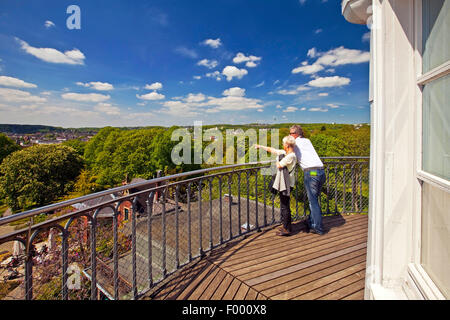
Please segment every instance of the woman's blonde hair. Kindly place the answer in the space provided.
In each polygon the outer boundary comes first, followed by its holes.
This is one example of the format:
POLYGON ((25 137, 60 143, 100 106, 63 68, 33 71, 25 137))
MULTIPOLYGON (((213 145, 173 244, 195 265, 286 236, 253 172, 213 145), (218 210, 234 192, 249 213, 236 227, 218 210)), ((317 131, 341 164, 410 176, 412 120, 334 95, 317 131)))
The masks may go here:
POLYGON ((286 144, 289 146, 294 147, 296 143, 295 144, 295 140, 292 136, 288 135, 290 136, 285 136, 282 140, 283 145, 286 144))

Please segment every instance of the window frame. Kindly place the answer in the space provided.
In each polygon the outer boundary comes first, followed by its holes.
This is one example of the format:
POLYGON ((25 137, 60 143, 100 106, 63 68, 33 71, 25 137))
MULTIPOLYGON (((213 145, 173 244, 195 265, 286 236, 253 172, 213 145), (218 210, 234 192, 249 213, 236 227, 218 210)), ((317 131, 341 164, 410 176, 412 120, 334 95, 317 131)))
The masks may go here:
POLYGON ((450 194, 450 181, 434 175, 422 169, 423 149, 423 89, 425 85, 443 77, 450 73, 450 61, 445 62, 439 66, 423 74, 422 47, 422 0, 414 0, 414 62, 416 69, 416 89, 415 93, 416 107, 416 140, 415 174, 418 182, 415 188, 416 197, 415 210, 412 221, 412 263, 408 264, 407 273, 408 273, 407 284, 411 287, 416 288, 425 299, 446 299, 421 264, 422 240, 422 194, 423 184, 427 183, 444 191, 450 194))

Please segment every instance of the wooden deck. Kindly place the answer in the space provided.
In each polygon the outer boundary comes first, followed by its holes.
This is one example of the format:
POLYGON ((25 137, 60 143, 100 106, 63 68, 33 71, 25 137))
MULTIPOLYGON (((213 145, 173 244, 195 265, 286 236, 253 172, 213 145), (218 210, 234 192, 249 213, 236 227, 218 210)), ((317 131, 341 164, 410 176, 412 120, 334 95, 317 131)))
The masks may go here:
POLYGON ((286 300, 290 299, 305 300, 325 299, 334 300, 345 299, 360 300, 364 298, 364 290, 368 215, 340 215, 331 217, 324 217, 324 226, 330 230, 323 236, 305 233, 301 222, 293 224, 294 234, 289 237, 277 237, 278 226, 249 236, 243 240, 235 241, 176 274, 163 287, 143 299, 153 299, 212 300, 256 300, 265 299, 286 300))

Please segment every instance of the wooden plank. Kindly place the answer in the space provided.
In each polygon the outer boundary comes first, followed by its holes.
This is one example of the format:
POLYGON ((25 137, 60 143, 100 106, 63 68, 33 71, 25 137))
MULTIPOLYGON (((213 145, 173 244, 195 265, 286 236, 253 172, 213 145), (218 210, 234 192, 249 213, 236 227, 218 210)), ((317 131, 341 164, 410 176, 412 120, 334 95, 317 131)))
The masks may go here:
POLYGON ((256 298, 256 300, 268 300, 266 296, 265 296, 259 292, 258 293, 258 294, 256 298))
POLYGON ((334 247, 327 244, 323 246, 311 248, 311 249, 281 257, 276 259, 265 261, 259 261, 259 259, 255 259, 255 263, 253 265, 249 265, 240 269, 226 270, 244 281, 259 277, 263 275, 282 270, 300 263, 314 259, 325 255, 334 253, 334 252, 360 244, 365 245, 367 234, 367 232, 365 233, 336 241, 334 247))
POLYGON ((335 265, 352 259, 356 257, 366 257, 366 246, 361 243, 362 248, 357 250, 357 246, 352 247, 351 250, 356 249, 351 252, 349 247, 348 252, 336 252, 336 257, 329 259, 324 256, 318 258, 305 262, 305 266, 293 267, 278 271, 271 274, 264 275, 258 278, 251 279, 247 281, 249 285, 252 285, 256 290, 260 291, 268 289, 284 283, 290 282, 313 272, 317 272, 324 269, 329 268, 335 265))
POLYGON ((337 289, 330 293, 326 295, 322 296, 317 299, 322 300, 334 300, 343 299, 343 297, 347 297, 348 296, 353 295, 356 293, 360 293, 364 294, 365 281, 364 277, 348 285, 341 288, 337 289))
POLYGON ((221 284, 220 285, 211 297, 211 300, 221 300, 223 297, 225 293, 231 284, 234 278, 233 276, 227 273, 226 274, 221 284))
POLYGON ((245 298, 245 300, 256 300, 256 297, 258 293, 257 291, 250 287, 250 288, 245 298))
POLYGON ((306 243, 303 245, 296 244, 285 247, 281 245, 265 254, 254 253, 252 260, 246 259, 242 261, 236 261, 231 263, 223 262, 217 262, 211 259, 210 261, 230 271, 239 269, 241 270, 246 267, 266 262, 278 258, 285 258, 291 254, 306 254, 307 252, 312 250, 317 251, 327 247, 331 243, 341 243, 359 235, 368 233, 366 229, 360 229, 358 230, 354 230, 347 233, 340 234, 333 237, 327 237, 323 236, 311 242, 306 243))
POLYGON ((236 278, 234 278, 232 282, 228 288, 227 289, 223 297, 222 296, 222 300, 233 300, 233 299, 237 292, 242 282, 236 278))
POLYGON ((234 300, 244 300, 246 296, 248 291, 249 291, 249 285, 248 287, 245 283, 241 283, 241 284, 233 299, 234 300))
POLYGON ((324 269, 317 271, 313 269, 305 269, 295 273, 296 278, 289 282, 284 282, 270 288, 262 290, 260 291, 265 295, 270 297, 281 293, 287 290, 311 283, 315 281, 319 280, 324 277, 346 269, 351 267, 357 264, 365 261, 365 254, 346 261, 336 264, 324 269))
POLYGON ((309 282, 303 285, 289 289, 279 294, 269 297, 272 299, 278 300, 295 299, 307 293, 315 290, 333 282, 352 274, 365 269, 365 262, 363 262, 330 275, 324 277, 312 282, 309 282))
POLYGON ((188 297, 188 300, 199 300, 201 296, 208 288, 211 283, 217 275, 221 270, 220 268, 215 267, 199 284, 188 297))
MULTIPOLYGON (((363 276, 358 272, 342 278, 338 279, 325 286, 324 286, 300 296, 298 296, 294 299, 309 300, 313 300, 320 299, 320 297, 336 292, 343 289, 344 291, 343 295, 346 295, 346 291, 350 285, 360 280, 364 280, 363 276)), ((339 298, 334 297, 335 300, 339 298)))
POLYGON ((223 269, 218 268, 218 272, 217 274, 211 282, 205 289, 204 291, 199 298, 199 300, 210 300, 215 291, 218 289, 227 273, 222 270, 223 269))
POLYGON ((187 267, 169 281, 153 298, 155 300, 169 300, 173 299, 175 295, 179 294, 184 288, 189 281, 192 281, 195 276, 209 264, 206 260, 201 260, 191 267, 187 267))
MULTIPOLYGON (((277 246, 282 243, 289 240, 294 238, 299 237, 306 239, 312 235, 301 232, 291 237, 281 237, 276 235, 278 228, 278 226, 272 230, 266 231, 261 234, 261 233, 254 234, 243 240, 238 241, 230 246, 220 251, 218 251, 212 255, 212 258, 217 258, 221 255, 223 259, 224 258, 235 255, 237 252, 241 252, 245 247, 245 252, 251 252, 251 250, 255 250, 260 251, 262 247, 273 245, 277 246)), ((333 234, 339 230, 336 229, 343 230, 351 225, 351 224, 356 223, 367 228, 367 216, 359 216, 358 218, 350 219, 343 224, 338 227, 332 228, 328 234, 333 234)), ((295 230, 295 224, 303 224, 299 222, 293 224, 295 230)), ((338 223, 334 223, 331 226, 339 224, 338 223)), ((331 227, 329 225, 325 224, 327 227, 331 227)))
POLYGON ((253 261, 256 254, 261 258, 266 257, 274 253, 279 253, 285 249, 297 250, 303 247, 309 246, 312 244, 316 245, 325 241, 334 241, 332 240, 355 232, 355 229, 360 230, 364 230, 367 228, 361 228, 362 225, 350 225, 339 230, 339 233, 330 233, 325 236, 322 236, 319 241, 313 236, 307 234, 297 235, 286 238, 279 237, 275 239, 278 241, 272 241, 265 245, 261 244, 252 249, 244 247, 239 250, 233 250, 233 252, 227 255, 217 256, 210 260, 217 264, 219 263, 223 267, 230 266, 235 264, 253 261))
POLYGON ((362 285, 362 289, 352 294, 342 298, 340 299, 344 300, 364 300, 364 296, 365 280, 364 280, 362 285))
MULTIPOLYGON (((314 235, 303 233, 299 233, 289 237, 281 237, 276 235, 276 230, 269 231, 274 235, 269 238, 266 237, 261 241, 249 239, 244 243, 224 252, 212 256, 210 260, 221 261, 227 261, 227 263, 246 257, 253 260, 255 252, 261 253, 265 249, 279 249, 281 245, 284 247, 290 245, 298 245, 299 241, 302 245, 306 242, 315 242, 314 235)), ((332 230, 327 235, 322 237, 330 238, 331 236, 335 236, 342 233, 355 231, 353 229, 367 229, 367 219, 358 219, 358 221, 354 221, 345 224, 338 229, 340 230, 332 230)), ((258 240, 262 240, 259 237, 258 240)))
POLYGON ((215 269, 216 269, 216 266, 212 264, 209 264, 193 281, 189 283, 189 284, 177 298, 177 300, 186 300, 195 289, 204 279, 210 273, 215 269))

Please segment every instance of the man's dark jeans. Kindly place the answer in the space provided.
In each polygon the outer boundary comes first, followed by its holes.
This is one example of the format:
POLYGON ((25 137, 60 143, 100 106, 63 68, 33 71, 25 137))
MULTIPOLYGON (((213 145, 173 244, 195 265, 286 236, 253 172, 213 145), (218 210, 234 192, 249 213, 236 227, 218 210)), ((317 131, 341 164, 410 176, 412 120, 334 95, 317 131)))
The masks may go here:
POLYGON ((304 171, 304 185, 307 192, 311 213, 308 217, 307 223, 308 223, 310 228, 319 231, 323 231, 322 216, 322 212, 320 207, 318 198, 320 197, 322 187, 326 180, 325 173, 323 169, 318 169, 311 171, 304 171))

